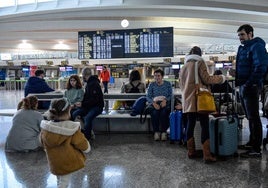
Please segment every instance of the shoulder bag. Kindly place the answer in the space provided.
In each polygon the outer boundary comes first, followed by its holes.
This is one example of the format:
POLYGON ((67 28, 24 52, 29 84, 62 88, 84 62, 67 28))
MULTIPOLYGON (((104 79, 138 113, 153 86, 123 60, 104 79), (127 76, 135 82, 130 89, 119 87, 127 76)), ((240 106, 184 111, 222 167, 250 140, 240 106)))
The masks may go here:
POLYGON ((205 88, 200 88, 199 82, 198 79, 198 62, 195 62, 195 84, 196 88, 197 104, 197 112, 200 113, 211 113, 216 112, 216 108, 215 101, 213 96, 209 90, 205 88))

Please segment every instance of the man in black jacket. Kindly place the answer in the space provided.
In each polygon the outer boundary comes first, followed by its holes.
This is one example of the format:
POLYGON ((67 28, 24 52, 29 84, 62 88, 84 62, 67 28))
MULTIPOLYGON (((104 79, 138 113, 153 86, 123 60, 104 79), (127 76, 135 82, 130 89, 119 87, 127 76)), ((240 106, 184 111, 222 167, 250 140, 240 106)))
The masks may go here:
POLYGON ((95 117, 102 113, 104 105, 103 94, 101 89, 100 82, 97 76, 91 75, 91 69, 86 67, 82 70, 82 74, 83 80, 87 84, 85 90, 84 98, 83 99, 81 108, 80 108, 73 112, 72 117, 74 119, 80 117, 81 119, 84 123, 84 129, 83 131, 85 135, 88 140, 91 139, 92 126, 92 122, 95 117))

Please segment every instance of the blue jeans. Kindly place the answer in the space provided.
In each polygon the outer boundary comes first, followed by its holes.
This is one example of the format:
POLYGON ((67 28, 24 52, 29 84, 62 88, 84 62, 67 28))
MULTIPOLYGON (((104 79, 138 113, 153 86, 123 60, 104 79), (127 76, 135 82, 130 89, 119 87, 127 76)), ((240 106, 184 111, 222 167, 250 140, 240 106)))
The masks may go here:
POLYGON ((196 123, 197 117, 198 117, 200 122, 201 128, 201 141, 202 145, 208 138, 209 140, 209 118, 208 114, 200 114, 195 112, 191 112, 189 113, 185 113, 187 120, 187 132, 186 130, 187 140, 188 140, 194 136, 194 130, 196 123))
POLYGON ((98 107, 93 107, 88 110, 87 110, 80 108, 73 112, 72 114, 72 118, 74 119, 78 116, 79 116, 83 119, 84 123, 84 133, 85 137, 89 140, 91 137, 91 131, 93 127, 92 123, 95 117, 102 113, 102 111, 103 109, 97 106, 98 107))
POLYGON ((108 93, 108 81, 103 81, 102 84, 103 82, 104 89, 104 93, 108 93))
POLYGON ((256 152, 260 152, 261 151, 262 137, 262 124, 260 119, 259 110, 259 98, 260 90, 261 89, 256 86, 251 86, 245 87, 243 84, 239 89, 239 93, 241 101, 241 103, 244 109, 247 118, 249 122, 250 136, 250 137, 249 141, 253 148, 256 152))
POLYGON ((169 118, 170 110, 168 108, 164 107, 165 108, 160 108, 159 110, 153 109, 150 115, 151 115, 151 120, 153 128, 153 132, 166 132, 169 126, 169 118), (161 124, 161 128, 160 126, 161 124))

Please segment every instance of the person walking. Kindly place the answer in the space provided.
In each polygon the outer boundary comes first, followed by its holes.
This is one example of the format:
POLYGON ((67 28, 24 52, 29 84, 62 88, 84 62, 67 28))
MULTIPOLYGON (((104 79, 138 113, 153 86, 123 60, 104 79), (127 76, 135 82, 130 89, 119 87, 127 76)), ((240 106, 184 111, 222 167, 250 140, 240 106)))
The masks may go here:
POLYGON ((110 75, 109 71, 108 71, 106 66, 103 66, 103 69, 100 75, 101 80, 103 84, 104 89, 104 93, 108 93, 108 84, 110 79, 110 75))
POLYGON ((248 24, 244 24, 239 27, 237 31, 238 36, 241 43, 238 49, 236 60, 236 70, 235 74, 236 80, 235 79, 236 86, 239 86, 239 93, 242 105, 246 114, 246 116, 249 122, 249 129, 250 131, 249 142, 239 147, 241 149, 247 149, 248 151, 241 153, 239 157, 252 157, 257 158, 262 156, 261 150, 262 138, 262 124, 260 119, 259 110, 259 96, 263 86, 263 81, 265 73, 267 72, 268 58, 264 40, 258 37, 254 37, 254 30, 252 26, 248 24))

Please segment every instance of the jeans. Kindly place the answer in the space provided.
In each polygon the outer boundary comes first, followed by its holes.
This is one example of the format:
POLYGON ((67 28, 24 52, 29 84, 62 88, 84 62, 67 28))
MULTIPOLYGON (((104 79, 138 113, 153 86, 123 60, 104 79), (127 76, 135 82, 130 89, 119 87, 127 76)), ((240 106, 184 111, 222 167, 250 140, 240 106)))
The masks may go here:
POLYGON ((165 108, 160 108, 159 110, 153 109, 150 115, 151 115, 151 120, 153 128, 153 132, 166 132, 169 126, 169 118, 170 110, 168 108, 164 107, 165 108), (161 128, 160 126, 161 124, 161 128))
POLYGON ((250 136, 249 141, 253 148, 256 152, 260 152, 261 151, 262 137, 262 124, 260 119, 259 110, 259 98, 260 90, 261 89, 256 86, 249 86, 245 87, 243 84, 239 89, 239 93, 241 101, 241 103, 244 109, 247 118, 249 122, 250 136))
POLYGON ((108 93, 108 81, 103 81, 102 84, 103 82, 104 89, 104 93, 108 93))
POLYGON ((91 137, 91 131, 93 127, 92 123, 95 117, 102 113, 103 108, 96 106, 97 107, 93 107, 88 110, 87 110, 80 108, 73 112, 72 117, 74 119, 78 116, 79 116, 83 119, 85 127, 84 128, 84 133, 85 137, 89 140, 91 137))
POLYGON ((201 141, 202 145, 208 138, 209 140, 209 118, 208 114, 200 114, 195 112, 191 112, 189 113, 185 113, 187 120, 187 132, 186 130, 187 140, 188 140, 194 136, 194 130, 196 123, 197 117, 198 117, 200 122, 201 128, 201 141))

